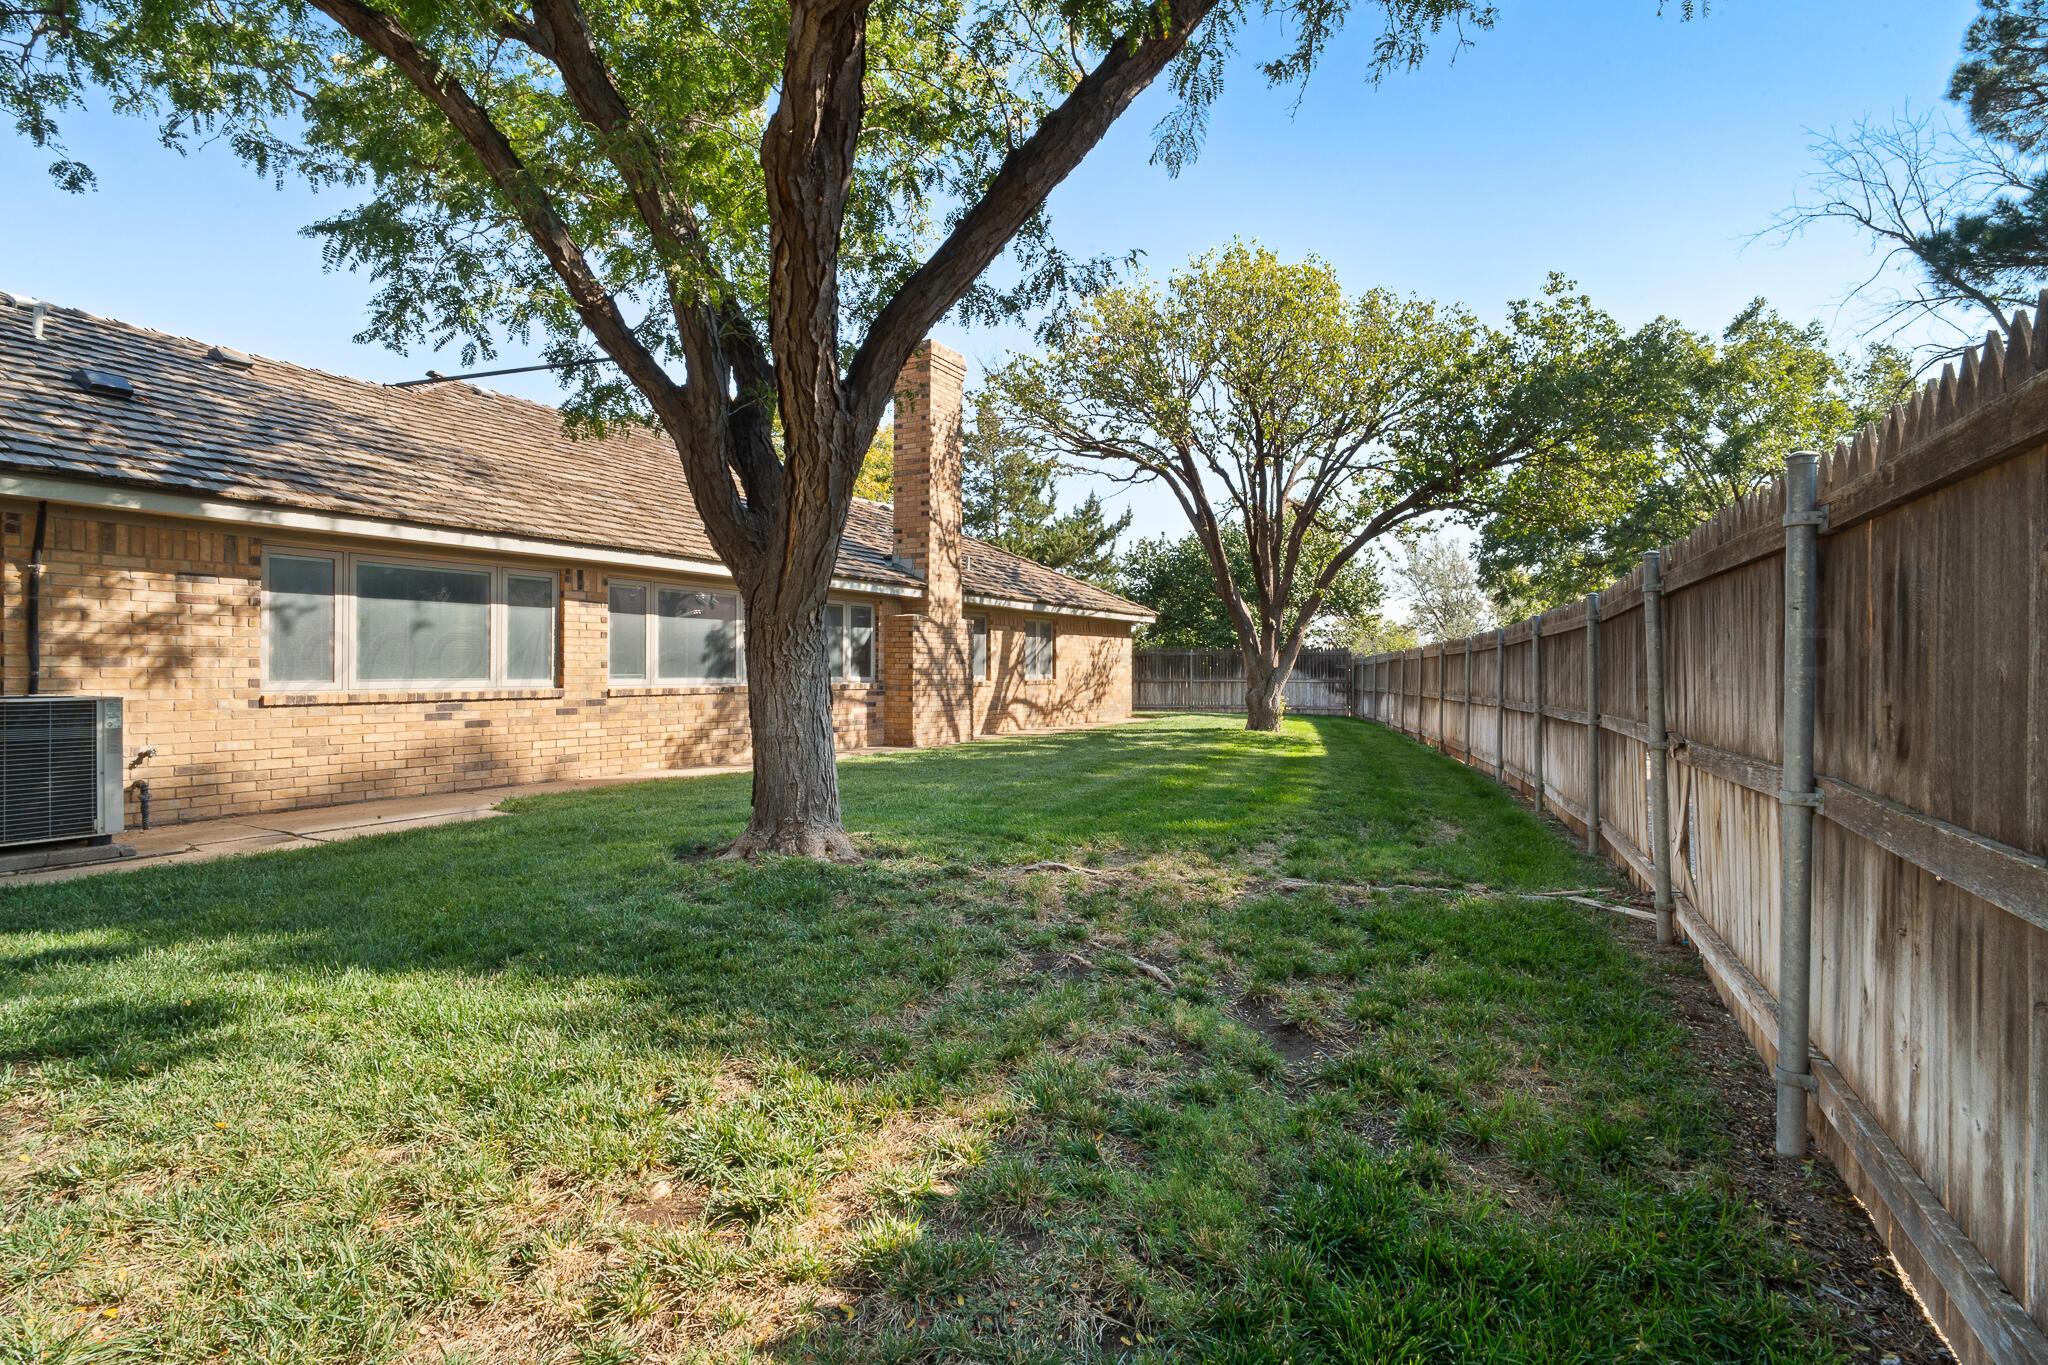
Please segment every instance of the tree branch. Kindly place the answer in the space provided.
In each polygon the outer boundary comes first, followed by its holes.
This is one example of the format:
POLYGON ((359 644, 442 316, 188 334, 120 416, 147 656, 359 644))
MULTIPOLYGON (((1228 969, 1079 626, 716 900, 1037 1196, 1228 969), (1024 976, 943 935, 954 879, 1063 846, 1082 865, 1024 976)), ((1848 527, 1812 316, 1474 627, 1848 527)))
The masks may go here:
POLYGON ((730 286, 717 269, 690 204, 672 185, 656 142, 632 112, 605 65, 578 0, 535 0, 532 24, 508 24, 509 31, 558 68, 571 103, 599 135, 599 145, 627 188, 637 213, 663 257, 665 284, 688 370, 684 396, 698 430, 696 439, 681 444, 681 453, 697 504, 715 543, 729 562, 739 562, 762 547, 764 518, 771 518, 780 501, 782 470, 774 452, 770 419, 753 386, 772 381, 772 369, 730 286), (745 369, 753 378, 742 376, 737 404, 728 393, 734 369, 745 369), (737 474, 745 500, 732 483, 737 474))
POLYGON ((481 105, 413 36, 394 16, 355 0, 312 0, 315 5, 349 33, 388 61, 443 114, 471 149, 528 234, 561 281, 586 328, 648 400, 678 445, 689 439, 689 423, 681 389, 637 337, 546 192, 481 105))
POLYGON ((849 368, 846 389, 853 397, 855 427, 866 430, 879 420, 895 378, 917 343, 952 307, 1136 97, 1180 51, 1220 0, 1163 0, 1158 21, 1124 34, 1075 88, 1004 161, 980 200, 961 217, 943 243, 900 287, 876 317, 849 368))

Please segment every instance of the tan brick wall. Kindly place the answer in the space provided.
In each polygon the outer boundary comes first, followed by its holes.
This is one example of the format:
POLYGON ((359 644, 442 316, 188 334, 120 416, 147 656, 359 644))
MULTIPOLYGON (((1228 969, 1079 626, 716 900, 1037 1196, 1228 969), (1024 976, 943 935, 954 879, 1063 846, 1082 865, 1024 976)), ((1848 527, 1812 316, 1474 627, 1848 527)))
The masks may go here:
POLYGON ((969 615, 986 615, 989 621, 989 678, 974 686, 973 719, 979 734, 1005 734, 1045 727, 1097 723, 1128 718, 1131 711, 1132 629, 1127 623, 1065 616, 1036 618, 1022 612, 968 608, 969 615), (1054 677, 1049 681, 1024 677, 1024 623, 1030 619, 1050 619, 1054 625, 1054 677))
MULTIPOLYGON (((281 548, 367 549, 359 543, 250 536, 211 524, 51 506, 43 615, 44 691, 121 695, 128 752, 154 747, 157 753, 129 774, 150 783, 157 823, 513 783, 585 778, 744 761, 750 745, 743 687, 608 687, 607 574, 592 567, 447 554, 434 557, 554 571, 562 585, 558 617, 558 687, 492 692, 381 693, 307 699, 264 690, 261 678, 261 554, 266 538, 281 548)), ((26 678, 25 568, 35 505, 0 501, 0 548, 5 554, 4 650, 0 650, 0 679, 9 693, 23 691, 26 678)), ((873 686, 835 688, 835 721, 842 749, 881 744, 881 691, 873 686)))
MULTIPOLYGON (((150 782, 155 822, 164 823, 504 784, 589 778, 746 760, 749 742, 744 688, 608 687, 607 572, 590 566, 436 552, 432 558, 554 572, 562 586, 558 618, 558 687, 493 692, 352 694, 308 703, 262 686, 261 560, 264 546, 366 551, 374 544, 231 530, 216 523, 51 505, 43 618, 44 691, 121 695, 128 753, 154 747, 155 755, 130 772, 129 820, 136 820, 132 779, 150 782)), ((991 617, 991 681, 973 688, 972 712, 960 728, 992 733, 1120 718, 1130 711, 1130 640, 1124 624, 1056 617, 1056 678, 1045 683, 1022 678, 1022 614, 997 611, 991 617)), ((883 699, 905 682, 912 660, 959 659, 958 680, 966 674, 965 619, 948 639, 901 647, 887 628, 900 600, 848 596, 873 603, 880 625, 880 685, 835 688, 835 721, 842 749, 883 744, 883 699)), ((25 571, 35 504, 0 499, 0 688, 20 693, 26 677, 25 571)), ((926 616, 914 616, 919 633, 941 629, 926 616)), ((926 743, 955 737, 928 727, 926 743)))

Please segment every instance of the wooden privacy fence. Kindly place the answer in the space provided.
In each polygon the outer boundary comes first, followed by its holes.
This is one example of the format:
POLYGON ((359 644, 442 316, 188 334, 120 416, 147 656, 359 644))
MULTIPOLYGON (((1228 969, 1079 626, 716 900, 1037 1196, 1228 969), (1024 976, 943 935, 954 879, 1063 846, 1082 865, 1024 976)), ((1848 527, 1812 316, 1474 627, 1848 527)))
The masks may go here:
MULTIPOLYGON (((1245 711, 1245 678, 1243 656, 1235 649, 1138 648, 1133 654, 1133 708, 1140 711, 1245 711)), ((1353 654, 1343 649, 1304 649, 1284 689, 1287 711, 1305 714, 1346 715, 1352 711, 1353 654)))
POLYGON ((1355 712, 1422 738, 1539 801, 1647 888, 1669 876, 1677 921, 1778 1080, 1792 1137, 1803 1148, 1806 1121, 1863 1202, 1944 1334, 1965 1360, 2048 1361, 2048 834, 2048 339, 2045 308, 1819 462, 1796 459, 1779 484, 1727 510, 1602 594, 1497 632, 1358 662, 1355 712), (1807 1015, 1808 1056, 1779 1058, 1780 1009, 1787 1038, 1807 1015))

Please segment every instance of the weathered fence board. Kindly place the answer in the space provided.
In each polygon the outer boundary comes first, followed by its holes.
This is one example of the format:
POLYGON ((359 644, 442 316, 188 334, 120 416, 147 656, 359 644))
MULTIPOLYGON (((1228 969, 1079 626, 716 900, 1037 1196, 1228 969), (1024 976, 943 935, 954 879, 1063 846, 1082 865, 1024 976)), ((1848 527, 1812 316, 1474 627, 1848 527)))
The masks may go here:
MULTIPOLYGON (((1133 651, 1133 709, 1140 711, 1244 711, 1246 679, 1242 655, 1235 650, 1148 647, 1133 651)), ((1354 656, 1347 650, 1304 650, 1284 689, 1287 711, 1305 714, 1345 715, 1351 710, 1354 656)))
MULTIPOLYGON (((1819 1144, 1842 1168, 1963 1359, 2048 1361, 2048 957, 2048 349, 2037 317, 1822 461, 1819 584, 1813 626, 1816 711, 1810 1041, 1816 1090, 1808 1109, 1819 1144)), ((1775 486, 1733 505, 1662 556, 1669 850, 1678 919, 1761 1054, 1775 1058, 1780 966, 1780 802, 1785 639, 1784 491, 1775 486)), ((1643 581, 1640 570, 1599 596, 1597 678, 1588 678, 1587 606, 1572 604, 1493 634, 1360 661, 1354 714, 1392 725, 1507 781, 1579 833, 1597 807, 1600 846, 1646 888, 1654 881, 1643 581), (1598 709, 1598 785, 1589 783, 1589 711, 1598 709)))

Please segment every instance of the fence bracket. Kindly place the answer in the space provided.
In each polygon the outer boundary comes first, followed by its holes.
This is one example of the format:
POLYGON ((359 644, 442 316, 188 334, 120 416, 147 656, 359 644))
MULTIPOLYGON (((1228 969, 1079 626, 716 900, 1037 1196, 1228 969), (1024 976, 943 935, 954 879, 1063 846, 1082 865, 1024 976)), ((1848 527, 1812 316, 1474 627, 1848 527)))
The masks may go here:
POLYGON ((1818 505, 1810 509, 1785 513, 1781 519, 1781 525, 1787 528, 1810 526, 1823 533, 1830 529, 1829 511, 1826 505, 1818 505))
POLYGON ((1817 789, 1802 792, 1783 789, 1777 791, 1777 799, 1781 805, 1807 808, 1817 812, 1822 811, 1824 800, 1822 792, 1817 789))
POLYGON ((1809 1093, 1817 1092, 1818 1087, 1816 1078, 1810 1070, 1800 1071, 1791 1071, 1780 1065, 1774 1065, 1773 1074, 1775 1081, 1781 1086, 1793 1087, 1809 1093))

